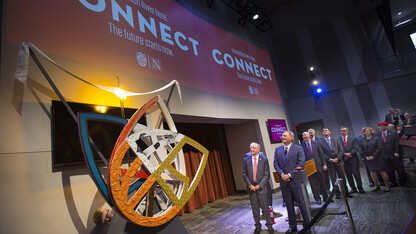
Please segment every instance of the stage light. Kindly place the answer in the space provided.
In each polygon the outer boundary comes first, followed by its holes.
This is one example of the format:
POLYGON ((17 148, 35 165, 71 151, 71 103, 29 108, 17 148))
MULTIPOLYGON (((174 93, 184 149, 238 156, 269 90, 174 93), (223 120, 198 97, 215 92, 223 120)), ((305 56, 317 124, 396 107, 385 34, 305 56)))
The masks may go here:
POLYGON ((308 69, 312 72, 314 69, 314 67, 312 66, 308 69))
POLYGON ((259 17, 258 13, 257 15, 256 13, 253 17, 254 20, 258 19, 259 17))
POLYGON ((319 83, 318 80, 313 80, 312 83, 313 85, 317 85, 319 83))
POLYGON ((116 88, 115 91, 116 96, 120 98, 121 99, 126 99, 127 94, 126 93, 123 89, 119 88, 116 88))
POLYGON ((96 106, 96 110, 102 113, 105 113, 106 111, 106 107, 104 106, 96 106))
POLYGON ((318 94, 322 93, 322 89, 321 88, 317 88, 319 89, 316 89, 316 91, 318 94))

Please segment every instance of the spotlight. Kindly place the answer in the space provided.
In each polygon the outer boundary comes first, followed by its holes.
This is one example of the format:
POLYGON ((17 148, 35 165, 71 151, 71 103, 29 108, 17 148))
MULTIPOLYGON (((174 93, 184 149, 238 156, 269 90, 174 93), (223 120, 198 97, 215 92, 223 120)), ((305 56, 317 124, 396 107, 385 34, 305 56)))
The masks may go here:
POLYGON ((312 84, 315 85, 317 85, 319 82, 317 80, 313 80, 312 84))
POLYGON ((96 106, 96 110, 102 113, 105 113, 106 111, 106 107, 104 106, 96 106))
POLYGON ((257 15, 256 13, 253 17, 254 20, 258 19, 259 17, 258 13, 257 15))
POLYGON ((316 88, 315 86, 312 90, 312 93, 315 98, 319 99, 325 92, 324 88, 319 86, 317 86, 316 88))
POLYGON ((312 72, 314 69, 314 67, 312 66, 308 69, 312 72))
POLYGON ((120 98, 121 99, 126 99, 127 95, 125 91, 124 90, 120 88, 116 88, 115 92, 116 96, 120 98))
POLYGON ((321 92, 322 94, 322 89, 320 88, 319 88, 315 91, 320 94, 321 92))

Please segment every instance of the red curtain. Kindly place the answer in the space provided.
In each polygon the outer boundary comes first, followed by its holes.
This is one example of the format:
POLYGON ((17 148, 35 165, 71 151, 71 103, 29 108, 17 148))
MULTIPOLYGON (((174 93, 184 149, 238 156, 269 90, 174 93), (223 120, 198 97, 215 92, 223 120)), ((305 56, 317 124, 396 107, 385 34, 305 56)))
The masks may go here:
MULTIPOLYGON (((234 180, 232 170, 226 139, 224 125, 215 124, 175 123, 179 133, 181 133, 197 141, 209 150, 208 160, 202 177, 195 191, 187 203, 182 209, 179 215, 181 215, 185 212, 192 212, 194 209, 202 207, 209 202, 215 201, 216 199, 223 198, 229 195, 234 194, 235 190, 234 180)), ((200 163, 202 156, 202 154, 191 146, 185 145, 183 149, 185 158, 187 176, 192 180, 193 180, 200 163)))

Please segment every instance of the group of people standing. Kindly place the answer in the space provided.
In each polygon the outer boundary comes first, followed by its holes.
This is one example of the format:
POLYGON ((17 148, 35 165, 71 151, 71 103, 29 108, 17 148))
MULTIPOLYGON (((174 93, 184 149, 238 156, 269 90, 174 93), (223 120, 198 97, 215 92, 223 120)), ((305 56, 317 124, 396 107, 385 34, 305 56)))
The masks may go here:
MULTIPOLYGON (((388 122, 380 122, 378 126, 379 130, 375 132, 371 127, 361 127, 361 135, 357 137, 349 136, 349 129, 345 126, 340 126, 340 137, 332 137, 330 128, 323 128, 322 133, 323 137, 316 136, 314 128, 302 133, 303 141, 301 145, 293 144, 294 134, 289 131, 285 131, 282 136, 283 145, 275 149, 273 166, 275 170, 279 175, 282 196, 288 212, 289 228, 286 233, 293 233, 297 231, 294 201, 298 204, 304 221, 303 226, 305 227, 309 219, 302 193, 301 183, 292 177, 293 173, 305 167, 305 162, 314 159, 317 172, 309 176, 310 187, 316 203, 320 205, 322 201, 327 201, 331 183, 335 193, 336 199, 340 199, 340 190, 335 183, 338 178, 343 179, 347 197, 353 197, 352 193, 366 193, 363 187, 360 171, 360 161, 363 161, 366 168, 370 187, 374 187, 373 192, 379 191, 381 186, 385 186, 384 192, 390 192, 391 188, 399 185, 407 187, 407 179, 402 160, 399 154, 399 136, 395 130, 387 130, 388 122), (396 179, 396 171, 399 177, 399 184, 396 179), (348 179, 349 191, 345 178, 348 179)), ((250 146, 250 153, 245 155, 243 166, 243 177, 247 185, 256 228, 254 233, 260 233, 261 229, 260 218, 260 208, 262 208, 269 234, 274 232, 270 218, 268 201, 272 190, 268 188, 270 175, 268 159, 260 150, 260 145, 253 142, 250 146)))

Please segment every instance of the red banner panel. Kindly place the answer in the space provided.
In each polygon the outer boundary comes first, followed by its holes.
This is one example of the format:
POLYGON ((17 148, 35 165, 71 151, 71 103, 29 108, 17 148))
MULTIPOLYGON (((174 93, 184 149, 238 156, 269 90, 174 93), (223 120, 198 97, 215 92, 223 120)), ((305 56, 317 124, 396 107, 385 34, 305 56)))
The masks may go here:
POLYGON ((140 0, 20 0, 6 0, 6 40, 10 43, 20 44, 24 41, 31 42, 43 51, 143 76, 165 81, 178 80, 181 85, 217 94, 281 104, 282 102, 268 52, 198 17, 177 3, 171 0, 162 0, 156 1, 140 0))

